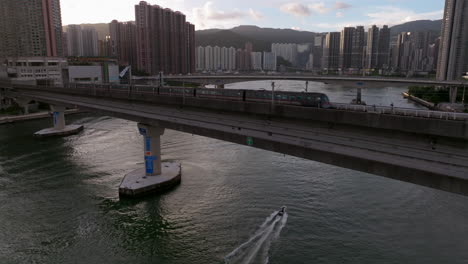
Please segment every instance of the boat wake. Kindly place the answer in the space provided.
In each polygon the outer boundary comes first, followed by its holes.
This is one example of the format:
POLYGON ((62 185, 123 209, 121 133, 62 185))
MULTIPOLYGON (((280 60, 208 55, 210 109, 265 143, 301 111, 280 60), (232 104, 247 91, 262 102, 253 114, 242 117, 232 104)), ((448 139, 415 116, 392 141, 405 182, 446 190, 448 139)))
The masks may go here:
POLYGON ((280 211, 276 211, 271 214, 253 235, 248 240, 248 241, 239 246, 224 258, 226 264, 239 264, 262 263, 267 264, 269 261, 269 252, 272 242, 278 239, 282 229, 286 226, 288 216, 287 212, 280 213, 280 211))

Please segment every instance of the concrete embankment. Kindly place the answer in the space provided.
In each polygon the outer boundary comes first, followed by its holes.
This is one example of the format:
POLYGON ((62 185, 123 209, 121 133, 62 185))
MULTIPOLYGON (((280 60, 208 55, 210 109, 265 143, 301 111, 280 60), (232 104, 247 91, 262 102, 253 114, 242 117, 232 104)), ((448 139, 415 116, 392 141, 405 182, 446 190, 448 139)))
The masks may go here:
MULTIPOLYGON (((50 112, 38 112, 40 113, 36 113, 24 115, 18 115, 0 116, 0 125, 5 124, 20 122, 23 122, 33 120, 48 118, 52 118, 52 113, 50 112)), ((77 109, 70 109, 65 112, 66 115, 73 114, 81 113, 83 112, 77 109)))
POLYGON ((411 95, 405 92, 403 94, 404 97, 409 99, 423 106, 427 107, 427 108, 432 110, 436 110, 435 104, 429 102, 417 97, 411 95))

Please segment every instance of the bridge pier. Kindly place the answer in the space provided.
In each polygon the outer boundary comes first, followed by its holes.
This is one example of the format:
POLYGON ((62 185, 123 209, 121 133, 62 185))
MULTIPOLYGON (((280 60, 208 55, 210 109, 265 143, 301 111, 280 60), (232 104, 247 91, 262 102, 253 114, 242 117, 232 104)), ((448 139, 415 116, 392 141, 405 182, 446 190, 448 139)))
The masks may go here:
POLYGON ((77 134, 83 130, 83 125, 66 125, 65 118, 65 111, 67 109, 63 106, 51 106, 53 113, 52 118, 53 116, 53 127, 51 128, 44 129, 35 133, 34 136, 39 137, 64 136, 67 136, 77 134))
POLYGON ((131 172, 125 176, 119 188, 119 192, 120 196, 133 197, 139 197, 151 193, 160 192, 179 184, 181 181, 181 166, 179 163, 169 162, 162 163, 161 158, 161 137, 164 133, 165 128, 142 124, 138 124, 139 133, 143 136, 144 144, 144 155, 145 167, 131 172))

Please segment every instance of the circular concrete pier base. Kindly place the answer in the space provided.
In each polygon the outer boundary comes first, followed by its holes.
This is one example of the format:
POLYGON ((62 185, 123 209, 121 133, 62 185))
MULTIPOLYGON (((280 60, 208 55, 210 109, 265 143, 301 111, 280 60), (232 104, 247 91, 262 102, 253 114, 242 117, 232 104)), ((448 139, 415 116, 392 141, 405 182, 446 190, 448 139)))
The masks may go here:
POLYGON ((123 180, 119 188, 119 192, 120 196, 134 198, 143 196, 152 193, 156 193, 164 191, 181 183, 181 164, 179 163, 164 162, 162 165, 162 174, 155 176, 146 176, 145 170, 144 168, 133 171, 126 175, 123 180))
POLYGON ((74 135, 79 133, 80 132, 84 129, 84 125, 69 125, 64 128, 65 129, 60 129, 50 128, 44 129, 35 133, 34 136, 37 137, 41 138, 45 137, 64 136, 74 135))

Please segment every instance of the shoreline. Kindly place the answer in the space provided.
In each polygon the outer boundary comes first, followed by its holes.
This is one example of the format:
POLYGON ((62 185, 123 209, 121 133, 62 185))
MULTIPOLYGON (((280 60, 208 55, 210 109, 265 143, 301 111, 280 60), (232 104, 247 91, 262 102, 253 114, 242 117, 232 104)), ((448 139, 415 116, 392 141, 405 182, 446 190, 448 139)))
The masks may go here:
MULTIPOLYGON (((41 119, 50 118, 52 117, 52 112, 50 111, 46 111, 44 112, 40 112, 31 114, 23 115, 0 115, 0 125, 17 123, 20 122, 24 122, 28 121, 41 119)), ((82 113, 83 112, 78 109, 69 109, 71 110, 66 110, 65 113, 66 115, 82 113)))

